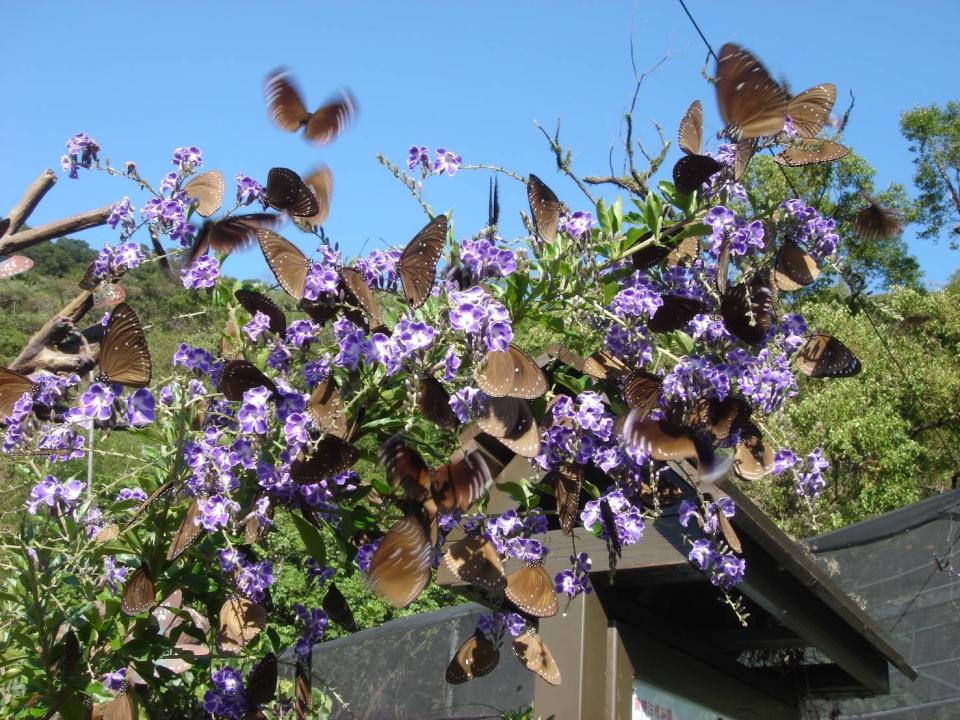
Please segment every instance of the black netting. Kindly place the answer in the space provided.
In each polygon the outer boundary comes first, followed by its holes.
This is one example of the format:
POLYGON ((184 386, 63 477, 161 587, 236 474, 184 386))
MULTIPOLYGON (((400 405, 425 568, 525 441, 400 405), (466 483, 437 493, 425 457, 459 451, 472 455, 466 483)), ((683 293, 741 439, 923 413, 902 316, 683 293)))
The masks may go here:
POLYGON ((842 718, 883 718, 891 720, 954 720, 960 717, 960 535, 960 491, 955 491, 809 541, 818 558, 826 563, 838 585, 852 595, 892 638, 895 646, 920 675, 913 682, 895 669, 890 669, 890 694, 882 697, 841 702, 842 718))
MULTIPOLYGON (((444 678, 447 665, 458 648, 474 631, 478 617, 484 610, 481 606, 469 604, 393 621, 379 627, 315 646, 313 657, 313 683, 330 697, 333 703, 331 718, 347 720, 463 720, 498 719, 503 711, 526 707, 532 703, 535 676, 521 667, 511 652, 509 641, 501 651, 500 664, 491 674, 460 685, 449 685, 444 678)), ((292 680, 292 655, 284 665, 287 677, 292 680)))

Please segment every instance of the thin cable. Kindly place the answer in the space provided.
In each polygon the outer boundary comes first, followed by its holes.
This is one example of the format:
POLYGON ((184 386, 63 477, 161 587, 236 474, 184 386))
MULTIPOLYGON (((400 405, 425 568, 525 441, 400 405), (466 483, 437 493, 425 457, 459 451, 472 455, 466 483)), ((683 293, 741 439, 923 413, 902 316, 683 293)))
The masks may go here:
POLYGON ((711 56, 718 61, 718 58, 709 42, 690 12, 685 3, 684 0, 679 0, 679 3, 701 38, 705 44, 711 56))

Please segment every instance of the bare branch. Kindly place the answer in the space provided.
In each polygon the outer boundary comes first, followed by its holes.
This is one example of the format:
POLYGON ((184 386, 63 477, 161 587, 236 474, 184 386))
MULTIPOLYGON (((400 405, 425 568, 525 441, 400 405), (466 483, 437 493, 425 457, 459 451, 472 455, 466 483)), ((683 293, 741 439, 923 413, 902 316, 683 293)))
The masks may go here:
POLYGON ((0 244, 0 254, 8 255, 40 243, 94 227, 104 225, 111 212, 111 206, 108 205, 97 209, 91 210, 57 221, 12 235, 7 234, 0 244))
POLYGON ((7 235, 12 235, 22 226, 45 195, 57 181, 57 174, 51 169, 47 169, 28 187, 20 201, 11 209, 8 216, 11 222, 7 235))
POLYGON ((158 231, 154 224, 149 224, 148 229, 156 256, 162 270, 167 277, 175 280, 176 276, 169 263, 167 253, 160 241, 158 231))
POLYGON ((81 373, 89 369, 95 362, 95 356, 88 352, 70 355, 48 348, 66 337, 74 330, 75 325, 89 310, 93 304, 93 294, 85 291, 76 297, 49 320, 32 336, 23 350, 9 366, 13 370, 26 374, 41 369, 46 369, 55 372, 69 371, 81 373))
POLYGON ((551 150, 554 153, 558 170, 566 175, 573 180, 592 204, 596 206, 596 201, 579 177, 571 171, 571 165, 572 158, 569 150, 565 150, 560 144, 559 138, 560 124, 558 119, 556 133, 552 138, 542 126, 535 122, 535 126, 541 131, 547 140, 551 150))

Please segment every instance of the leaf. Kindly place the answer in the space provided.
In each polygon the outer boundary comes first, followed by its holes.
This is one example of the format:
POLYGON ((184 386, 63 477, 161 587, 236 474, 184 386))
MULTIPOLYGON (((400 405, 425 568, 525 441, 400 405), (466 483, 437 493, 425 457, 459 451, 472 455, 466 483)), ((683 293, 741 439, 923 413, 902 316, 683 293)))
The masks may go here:
POLYGON ((615 231, 619 231, 623 223, 623 204, 622 197, 618 195, 612 207, 613 218, 614 218, 616 222, 615 231))
POLYGON ((553 375, 553 380, 563 386, 577 394, 583 392, 586 388, 588 376, 584 376, 577 378, 562 372, 555 372, 553 375))
POLYGON ((299 515, 295 513, 291 513, 291 517, 300 535, 306 549, 314 559, 320 567, 326 566, 326 549, 324 541, 320 531, 299 515))

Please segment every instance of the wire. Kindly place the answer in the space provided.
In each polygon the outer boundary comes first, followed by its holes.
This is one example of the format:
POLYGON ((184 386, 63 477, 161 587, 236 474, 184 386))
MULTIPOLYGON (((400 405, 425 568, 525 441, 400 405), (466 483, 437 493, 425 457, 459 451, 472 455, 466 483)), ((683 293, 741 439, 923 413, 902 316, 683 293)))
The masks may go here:
POLYGON ((706 46, 711 56, 718 61, 718 58, 709 42, 690 12, 685 3, 684 0, 679 0, 679 2, 684 11, 696 30, 706 46))

